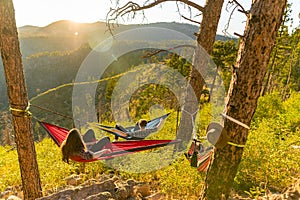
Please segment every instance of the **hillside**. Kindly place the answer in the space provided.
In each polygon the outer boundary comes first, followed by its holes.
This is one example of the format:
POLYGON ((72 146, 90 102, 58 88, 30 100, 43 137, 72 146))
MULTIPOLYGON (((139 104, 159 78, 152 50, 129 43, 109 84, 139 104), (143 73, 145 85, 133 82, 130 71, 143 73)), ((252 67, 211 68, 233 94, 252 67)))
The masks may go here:
MULTIPOLYGON (((19 34, 21 45, 22 53, 24 57, 37 53, 45 51, 61 51, 72 50, 79 47, 83 44, 88 43, 98 43, 106 38, 110 37, 111 35, 108 30, 107 26, 104 22, 86 23, 77 23, 69 21, 63 20, 52 23, 47 26, 43 27, 29 26, 24 26, 19 28, 19 34)), ((119 25, 114 28, 114 33, 116 34, 120 32, 125 31, 130 29, 146 27, 160 27, 169 29, 174 30, 187 35, 192 38, 195 38, 194 33, 197 33, 199 28, 196 26, 190 24, 160 22, 162 23, 156 23, 140 25, 119 25)), ((217 35, 215 40, 228 40, 228 37, 217 35)))
MULTIPOLYGON (((77 32, 79 37, 86 37, 90 39, 91 36, 96 33, 100 33, 106 36, 111 36, 108 32, 108 28, 105 22, 85 23, 78 23, 70 21, 62 20, 50 24, 44 27, 30 26, 24 26, 19 28, 19 35, 21 39, 33 37, 75 37, 74 33, 77 32)), ((114 33, 118 33, 127 30, 135 28, 150 27, 160 27, 175 30, 185 34, 194 39, 194 33, 198 33, 199 27, 194 25, 182 23, 172 22, 157 22, 159 23, 143 24, 123 25, 121 24, 115 27, 114 28, 114 33)), ((228 37, 217 35, 215 40, 228 40, 228 37)))
MULTIPOLYGON (((88 23, 77 23, 63 20, 55 22, 44 27, 30 26, 25 26, 18 28, 22 55, 27 84, 27 88, 31 97, 39 92, 73 80, 79 66, 92 47, 107 38, 111 36, 104 22, 88 23)), ((119 25, 113 30, 117 33, 134 28, 149 27, 161 27, 178 31, 187 35, 192 38, 195 38, 194 33, 198 32, 198 27, 190 24, 176 23, 167 23, 159 23, 140 25, 119 25)), ((2 94, 0 97, 0 110, 6 108, 8 100, 7 99, 4 75, 2 64, 0 61, 0 93, 2 94)), ((217 36, 215 40, 228 40, 228 38, 221 36, 217 36)))

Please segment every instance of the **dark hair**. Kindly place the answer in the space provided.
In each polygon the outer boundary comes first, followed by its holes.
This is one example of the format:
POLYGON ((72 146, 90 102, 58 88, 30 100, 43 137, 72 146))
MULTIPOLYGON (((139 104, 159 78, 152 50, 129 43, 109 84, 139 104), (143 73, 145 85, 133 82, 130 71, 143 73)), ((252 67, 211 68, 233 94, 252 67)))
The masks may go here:
POLYGON ((86 147, 83 141, 78 129, 71 129, 68 134, 66 139, 65 139, 61 145, 62 156, 62 160, 67 163, 69 163, 69 160, 70 156, 75 155, 79 152, 86 149, 86 147))
POLYGON ((141 128, 145 128, 147 124, 147 120, 143 119, 140 119, 138 123, 141 128))

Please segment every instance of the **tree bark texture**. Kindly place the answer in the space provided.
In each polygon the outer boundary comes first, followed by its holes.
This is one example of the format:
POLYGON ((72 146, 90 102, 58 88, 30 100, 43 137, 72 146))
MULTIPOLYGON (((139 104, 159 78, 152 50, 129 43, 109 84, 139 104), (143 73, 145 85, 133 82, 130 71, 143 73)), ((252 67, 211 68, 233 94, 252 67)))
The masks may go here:
MULTIPOLYGON (((204 73, 208 70, 205 69, 208 67, 209 60, 202 56, 204 55, 201 49, 196 49, 193 62, 193 67, 191 71, 189 83, 193 90, 197 99, 192 98, 193 93, 191 95, 188 91, 185 97, 185 103, 183 107, 183 111, 181 115, 180 126, 178 132, 177 139, 181 139, 183 141, 189 141, 191 138, 193 130, 193 122, 196 116, 199 104, 198 103, 200 99, 201 94, 204 84, 205 86, 204 74, 200 74, 199 72, 204 73)), ((213 46, 215 39, 218 25, 224 0, 207 0, 202 15, 203 16, 199 32, 196 39, 198 44, 206 51, 205 54, 209 56, 212 52, 213 46)), ((182 146, 177 149, 182 150, 183 146, 182 146)))
POLYGON ((40 179, 36 157, 36 153, 34 144, 31 119, 25 111, 28 105, 28 99, 24 77, 21 54, 20 49, 13 5, 12 0, 0 0, 0 45, 2 60, 4 68, 8 94, 10 105, 12 109, 12 121, 15 133, 15 140, 17 148, 20 170, 21 171, 24 199, 35 199, 42 196, 41 189, 40 179))
MULTIPOLYGON (((286 0, 254 0, 249 14, 244 35, 240 43, 236 65, 236 69, 234 70, 226 102, 226 114, 249 126, 257 106, 257 100, 259 98, 271 51, 274 45, 277 33, 281 23, 284 10, 286 4, 286 0)), ((211 200, 222 199, 227 199, 229 195, 243 152, 243 148, 227 144, 224 147, 216 150, 213 161, 207 173, 205 181, 200 199, 207 199, 211 200)), ((249 130, 225 118, 224 127, 231 142, 242 145, 246 143, 249 130)), ((221 131, 223 135, 225 131, 221 131)))

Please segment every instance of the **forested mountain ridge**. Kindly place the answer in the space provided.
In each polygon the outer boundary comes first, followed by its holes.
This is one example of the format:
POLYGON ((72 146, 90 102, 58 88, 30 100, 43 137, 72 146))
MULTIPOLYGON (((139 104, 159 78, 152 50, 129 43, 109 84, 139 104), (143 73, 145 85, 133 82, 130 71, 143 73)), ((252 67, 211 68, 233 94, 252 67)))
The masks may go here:
MULTIPOLYGON (((71 50, 78 47, 82 44, 87 43, 94 45, 106 38, 111 36, 111 35, 105 22, 85 23, 77 23, 69 21, 63 20, 52 23, 45 27, 27 26, 20 27, 18 30, 20 39, 22 53, 25 57, 39 52, 48 51, 60 51, 71 50)), ((190 24, 177 23, 175 22, 170 23, 164 22, 159 23, 155 23, 142 25, 121 25, 114 27, 113 31, 115 35, 120 32, 135 28, 150 27, 159 27, 163 28, 170 29, 183 33, 192 38, 195 38, 194 34, 198 32, 198 27, 190 24)), ((215 40, 228 40, 228 37, 217 35, 215 40)))
MULTIPOLYGON (((64 20, 54 22, 44 27, 30 26, 24 26, 18 28, 19 34, 20 39, 34 37, 67 37, 76 36, 75 32, 77 32, 79 37, 90 37, 96 33, 100 33, 106 36, 110 36, 107 26, 105 22, 86 23, 80 23, 64 20)), ((168 29, 172 29, 185 34, 191 37, 191 38, 195 38, 194 33, 197 33, 199 29, 198 26, 183 23, 171 22, 159 22, 157 23, 145 24, 123 25, 121 24, 113 28, 114 33, 118 33, 126 30, 134 28, 151 27, 160 27, 168 29)), ((228 37, 217 35, 215 40, 227 40, 228 37)))
MULTIPOLYGON (((70 82, 73 80, 80 65, 83 60, 93 47, 106 38, 111 36, 105 23, 104 22, 88 23, 79 23, 63 20, 52 23, 45 27, 29 26, 23 26, 18 29, 22 55, 29 97, 31 97, 44 90, 66 83, 70 82)), ((175 30, 194 38, 194 33, 198 32, 198 27, 190 24, 173 23, 158 23, 142 25, 120 25, 114 28, 114 33, 117 33, 134 28, 143 27, 160 27, 175 30)), ((0 110, 7 107, 7 99, 4 75, 3 72, 2 62, 0 62, 1 67, 0 68, 0 110)), ((228 38, 221 36, 217 36, 215 40, 228 40, 228 38)))

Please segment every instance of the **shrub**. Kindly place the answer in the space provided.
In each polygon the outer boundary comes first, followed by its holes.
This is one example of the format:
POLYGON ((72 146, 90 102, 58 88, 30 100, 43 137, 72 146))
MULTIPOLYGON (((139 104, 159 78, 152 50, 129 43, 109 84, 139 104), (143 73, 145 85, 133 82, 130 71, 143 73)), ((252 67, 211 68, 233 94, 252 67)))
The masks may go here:
MULTIPOLYGON (((276 95, 274 101, 272 101, 272 95, 263 98, 259 101, 269 104, 275 102, 272 107, 273 111, 266 110, 266 113, 256 113, 256 126, 250 131, 242 159, 236 179, 236 183, 235 187, 242 189, 247 190, 254 186, 258 186, 263 183, 269 188, 280 191, 287 187, 294 179, 300 177, 300 154, 298 149, 293 149, 290 145, 295 144, 300 145, 300 130, 299 128, 300 118, 296 116, 300 116, 300 94, 294 93, 286 102, 278 102, 276 95), (277 112, 274 106, 279 109, 277 112), (264 117, 268 114, 268 118, 264 117)), ((258 110, 262 110, 261 106, 258 110)))

